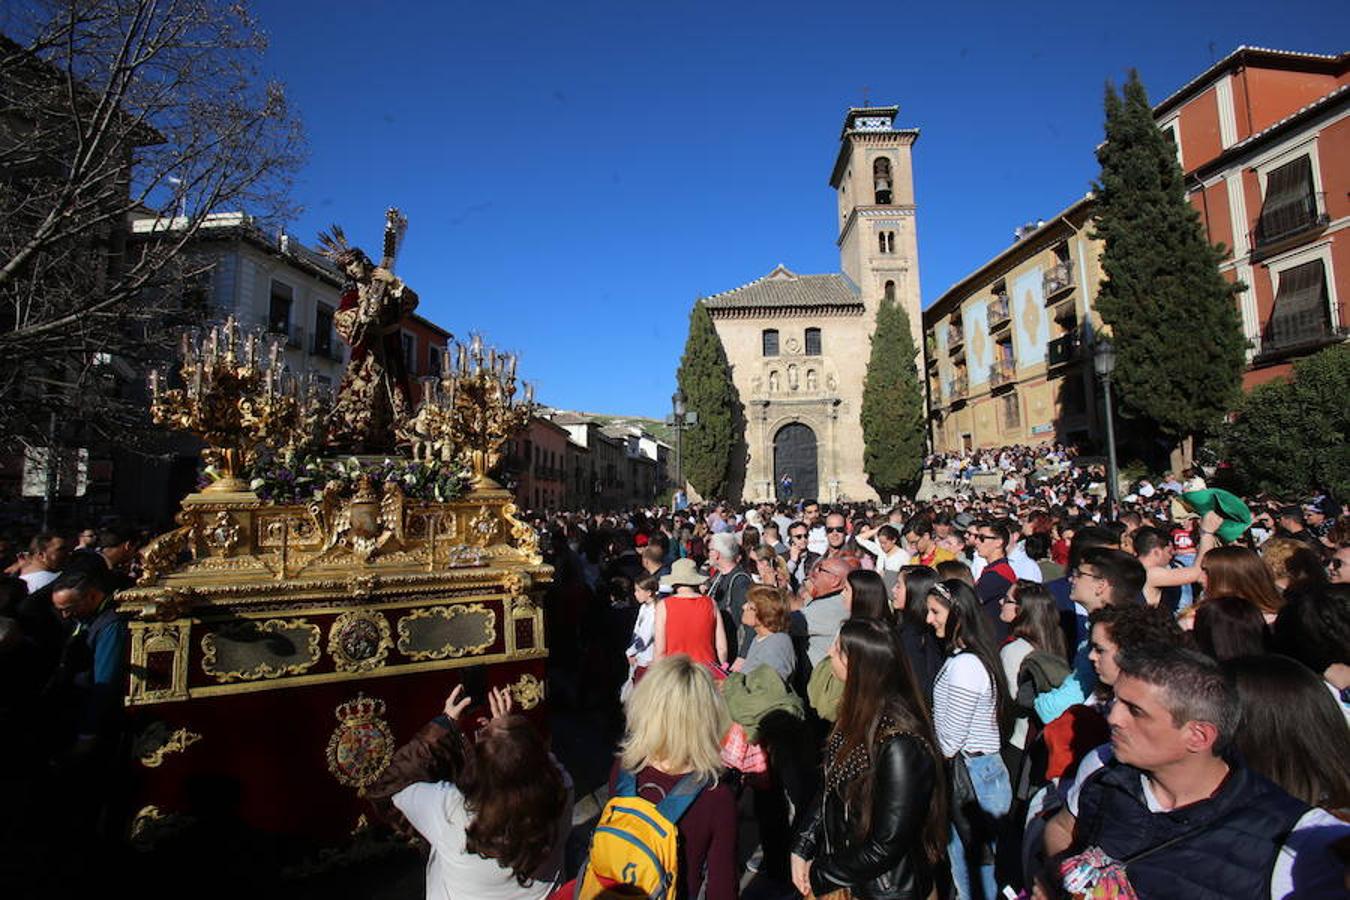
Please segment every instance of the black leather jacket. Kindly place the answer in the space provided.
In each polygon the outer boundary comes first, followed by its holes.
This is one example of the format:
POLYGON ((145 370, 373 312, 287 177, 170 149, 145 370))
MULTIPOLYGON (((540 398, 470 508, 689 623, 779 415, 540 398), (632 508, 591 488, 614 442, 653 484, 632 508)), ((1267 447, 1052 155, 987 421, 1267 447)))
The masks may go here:
POLYGON ((934 885, 934 872, 923 851, 922 836, 937 776, 932 756, 919 738, 901 732, 883 739, 874 766, 873 809, 869 834, 861 841, 855 837, 856 819, 846 807, 841 788, 834 790, 825 789, 799 819, 792 852, 812 862, 810 878, 813 892, 818 897, 847 886, 855 897, 873 900, 926 900, 934 885))

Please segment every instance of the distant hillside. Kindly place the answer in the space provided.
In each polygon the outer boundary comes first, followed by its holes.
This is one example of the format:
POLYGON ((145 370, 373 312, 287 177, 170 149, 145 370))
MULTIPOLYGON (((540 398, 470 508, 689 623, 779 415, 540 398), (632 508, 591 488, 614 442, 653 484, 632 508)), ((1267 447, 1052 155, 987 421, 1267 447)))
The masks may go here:
POLYGON ((580 416, 596 422, 602 426, 632 426, 640 428, 661 441, 668 443, 674 443, 674 434, 672 430, 664 421, 640 416, 629 416, 554 408, 554 412, 580 416))

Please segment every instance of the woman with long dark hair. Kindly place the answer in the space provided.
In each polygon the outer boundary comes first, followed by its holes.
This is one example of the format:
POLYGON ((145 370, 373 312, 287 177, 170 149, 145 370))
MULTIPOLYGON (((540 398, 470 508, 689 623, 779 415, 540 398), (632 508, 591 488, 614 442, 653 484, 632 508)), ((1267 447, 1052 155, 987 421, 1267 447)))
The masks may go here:
POLYGON ((1259 608, 1245 597, 1231 595, 1207 597, 1195 613, 1193 635, 1197 649, 1219 662, 1238 657, 1263 654, 1269 649, 1270 639, 1267 624, 1259 608))
POLYGON ((427 897, 468 896, 529 900, 546 897, 561 878, 564 846, 571 829, 571 784, 549 752, 547 742, 529 720, 513 713, 509 689, 494 689, 489 696, 491 719, 472 741, 460 728, 457 721, 471 701, 457 685, 444 703, 444 711, 395 754, 385 772, 365 793, 388 815, 390 803, 431 846, 426 875, 427 897))
POLYGON ((1205 597, 1240 596, 1256 605, 1268 625, 1272 625, 1285 601, 1274 580, 1272 571, 1255 551, 1243 546, 1231 545, 1210 550, 1201 563, 1205 597))
POLYGON ((1008 742, 1010 749, 1004 758, 1011 772, 1018 771, 1030 727, 1034 698, 1038 691, 1057 687, 1070 672, 1064 661, 1066 655, 1058 607, 1048 588, 1032 580, 1018 579, 1000 602, 1000 619, 1010 626, 1010 639, 1000 648, 999 655, 1010 696, 1017 703, 1015 720, 1008 742))
POLYGON ((1013 798, 1010 777, 1000 752, 1011 703, 987 616, 983 611, 973 588, 957 578, 936 583, 927 596, 928 621, 948 654, 934 684, 933 713, 936 734, 943 756, 949 761, 952 774, 953 823, 948 849, 957 896, 963 900, 994 900, 997 890, 993 872, 994 844, 1000 819, 1008 813, 1013 798))
POLYGON ((821 896, 846 888, 856 897, 926 899, 935 887, 935 869, 944 854, 946 841, 946 789, 940 754, 926 706, 909 671, 895 632, 880 621, 854 618, 844 623, 829 653, 832 668, 845 685, 837 720, 825 746, 824 787, 816 802, 799 817, 792 861, 793 882, 802 893, 821 896))
POLYGON ((896 614, 896 630, 916 680, 925 699, 931 703, 934 682, 943 662, 942 650, 927 621, 927 595, 938 580, 936 571, 932 567, 921 565, 908 565, 901 569, 892 592, 893 603, 896 614))
POLYGON ((873 619, 889 625, 893 622, 892 612, 886 588, 881 576, 873 570, 855 569, 846 576, 841 598, 850 617, 873 619))
POLYGON ((1336 701, 1316 674, 1288 656, 1260 655, 1229 659, 1223 666, 1236 685, 1243 722, 1234 741, 1246 764, 1307 804, 1333 812, 1350 808, 1350 757, 1345 752, 1350 743, 1350 729, 1336 701))

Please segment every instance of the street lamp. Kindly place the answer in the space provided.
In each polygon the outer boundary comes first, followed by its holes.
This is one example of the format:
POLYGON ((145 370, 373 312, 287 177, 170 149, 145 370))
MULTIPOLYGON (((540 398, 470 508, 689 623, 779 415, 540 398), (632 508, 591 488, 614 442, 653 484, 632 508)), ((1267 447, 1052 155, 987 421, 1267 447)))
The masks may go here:
POLYGON ((1112 342, 1107 337, 1098 337, 1093 344, 1093 359, 1094 371, 1103 382, 1108 456, 1108 497, 1112 517, 1116 517, 1118 506, 1118 475, 1112 404, 1111 378, 1116 362, 1116 353, 1112 342))
POLYGON ((682 490, 684 485, 682 469, 682 435, 686 410, 686 395, 679 386, 672 396, 672 423, 676 432, 676 490, 682 490))

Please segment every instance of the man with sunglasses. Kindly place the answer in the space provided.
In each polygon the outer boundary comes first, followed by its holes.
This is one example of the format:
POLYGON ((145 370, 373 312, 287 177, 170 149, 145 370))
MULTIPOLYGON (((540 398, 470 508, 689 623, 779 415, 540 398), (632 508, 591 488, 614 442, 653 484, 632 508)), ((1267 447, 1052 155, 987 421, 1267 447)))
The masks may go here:
POLYGON ((846 517, 839 513, 832 513, 827 516, 824 528, 826 536, 826 548, 819 559, 847 559, 856 564, 861 564, 861 559, 857 551, 848 545, 848 525, 846 517))
POLYGON ((787 530, 787 561, 790 587, 794 593, 800 590, 808 574, 821 555, 809 550, 809 528, 804 521, 794 521, 787 530))
POLYGON ((1005 524, 999 520, 983 519, 976 522, 972 530, 975 552, 985 563, 974 588, 983 609, 990 619, 996 636, 1000 642, 1007 637, 1010 628, 1000 619, 1000 601, 1017 580, 1017 576, 1007 557, 1008 530, 1005 524))

